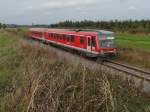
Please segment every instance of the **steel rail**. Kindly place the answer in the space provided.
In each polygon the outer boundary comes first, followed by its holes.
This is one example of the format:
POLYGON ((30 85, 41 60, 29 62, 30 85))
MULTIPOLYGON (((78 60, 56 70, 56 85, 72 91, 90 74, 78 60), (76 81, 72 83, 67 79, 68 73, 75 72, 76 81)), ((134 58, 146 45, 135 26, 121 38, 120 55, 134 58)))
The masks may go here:
POLYGON ((109 60, 106 60, 106 61, 114 64, 119 65, 123 67, 131 69, 142 73, 146 74, 150 76, 150 72, 148 71, 143 70, 139 68, 134 67, 124 64, 117 62, 109 60))
POLYGON ((136 77, 147 81, 150 82, 150 78, 147 78, 150 77, 150 72, 142 70, 142 69, 137 68, 129 66, 125 64, 123 64, 109 60, 104 60, 106 61, 102 63, 103 65, 111 68, 117 70, 121 72, 124 72, 125 73, 136 77), (138 75, 136 72, 140 73, 142 75, 138 75), (121 67, 116 67, 115 65, 119 66, 121 67), (147 75, 148 77, 144 76, 147 75), (127 69, 129 70, 124 70, 127 69), (133 71, 135 72, 130 72, 133 71))

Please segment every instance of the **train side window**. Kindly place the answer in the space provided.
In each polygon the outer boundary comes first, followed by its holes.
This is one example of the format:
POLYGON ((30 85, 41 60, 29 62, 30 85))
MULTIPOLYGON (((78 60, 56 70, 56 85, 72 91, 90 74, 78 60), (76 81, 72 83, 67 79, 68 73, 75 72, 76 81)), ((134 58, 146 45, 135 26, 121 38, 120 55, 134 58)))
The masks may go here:
POLYGON ((38 32, 37 31, 37 35, 41 37, 40 33, 41 34, 42 33, 38 32))
POLYGON ((49 38, 51 38, 51 33, 48 34, 49 38))
POLYGON ((57 36, 58 40, 60 40, 60 37, 58 33, 57 36))
POLYGON ((66 35, 63 35, 63 39, 65 42, 66 38, 66 35))
POLYGON ((62 41, 63 39, 63 35, 61 35, 62 41))
POLYGON ((61 33, 61 40, 63 40, 63 35, 61 33))
POLYGON ((36 32, 37 37, 38 36, 38 32, 36 32))
POLYGON ((55 39, 57 39, 57 35, 55 33, 55 39))
POLYGON ((56 34, 54 34, 54 38, 56 39, 56 34))
POLYGON ((96 46, 95 38, 93 36, 92 39, 92 44, 90 45, 95 46, 96 46))
POLYGON ((84 44, 84 37, 82 36, 80 36, 80 44, 84 44))
POLYGON ((54 38, 54 34, 52 32, 52 38, 54 38))
POLYGON ((60 33, 59 38, 60 36, 60 40, 62 40, 62 35, 60 33))
POLYGON ((51 38, 53 38, 53 34, 51 33, 50 37, 51 35, 51 38))
POLYGON ((74 35, 71 35, 71 39, 72 43, 74 43, 74 39, 75 41, 74 37, 75 39, 74 35))
POLYGON ((39 32, 38 31, 38 36, 42 37, 41 36, 41 33, 39 32))
POLYGON ((56 35, 57 41, 59 39, 59 35, 57 33, 56 35))
POLYGON ((58 39, 61 40, 60 35, 58 35, 58 39))
POLYGON ((91 40, 92 39, 88 38, 88 46, 91 46, 91 40))
POLYGON ((42 37, 41 36, 41 32, 38 32, 38 36, 42 37))
POLYGON ((70 39, 70 35, 67 36, 67 40, 69 43, 70 39))
POLYGON ((61 37, 59 33, 58 37, 60 41, 61 39, 61 37))
POLYGON ((39 31, 39 36, 42 36, 44 34, 40 32, 39 31))

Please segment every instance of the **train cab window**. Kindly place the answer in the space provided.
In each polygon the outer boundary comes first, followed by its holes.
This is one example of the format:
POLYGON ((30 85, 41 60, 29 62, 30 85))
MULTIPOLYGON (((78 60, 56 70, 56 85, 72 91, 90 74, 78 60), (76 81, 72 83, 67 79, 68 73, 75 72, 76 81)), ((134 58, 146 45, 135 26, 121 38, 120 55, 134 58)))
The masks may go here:
POLYGON ((84 44, 84 37, 82 36, 80 36, 80 44, 84 44))
POLYGON ((75 39, 73 38, 75 38, 74 35, 71 35, 71 41, 73 44, 75 39))
POLYGON ((92 39, 92 44, 90 45, 95 46, 96 46, 95 38, 93 36, 92 39))

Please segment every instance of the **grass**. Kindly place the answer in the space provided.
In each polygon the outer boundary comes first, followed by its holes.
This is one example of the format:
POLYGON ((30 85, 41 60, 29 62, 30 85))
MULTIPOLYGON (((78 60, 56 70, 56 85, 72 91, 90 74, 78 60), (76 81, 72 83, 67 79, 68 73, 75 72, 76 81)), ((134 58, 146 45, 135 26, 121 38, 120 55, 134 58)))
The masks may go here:
POLYGON ((0 112, 8 112, 12 111, 17 112, 23 112, 28 110, 30 112, 44 111, 55 112, 63 112, 67 111, 74 112, 80 111, 79 112, 114 112, 150 112, 150 98, 146 95, 139 92, 138 89, 134 88, 134 83, 131 81, 123 81, 122 78, 112 76, 112 74, 106 71, 98 70, 92 71, 84 66, 79 64, 80 65, 75 66, 66 61, 58 60, 57 54, 50 53, 48 49, 42 47, 38 47, 28 42, 23 40, 18 37, 18 32, 12 34, 12 31, 2 30, 0 34, 0 43, 2 43, 0 49, 0 59, 2 60, 0 63, 0 112))
POLYGON ((150 50, 150 35, 143 35, 135 34, 121 33, 117 33, 116 36, 116 41, 117 45, 125 48, 142 49, 150 50))
POLYGON ((10 34, 6 33, 8 32, 3 32, 1 29, 0 34, 1 34, 0 37, 0 61, 1 59, 0 64, 0 85, 3 85, 4 86, 6 81, 6 83, 9 82, 10 76, 11 78, 11 74, 13 71, 13 67, 9 68, 7 67, 3 67, 8 64, 12 64, 14 62, 13 58, 14 59, 16 55, 16 50, 17 50, 14 46, 16 43, 16 39, 15 37, 11 37, 10 34))

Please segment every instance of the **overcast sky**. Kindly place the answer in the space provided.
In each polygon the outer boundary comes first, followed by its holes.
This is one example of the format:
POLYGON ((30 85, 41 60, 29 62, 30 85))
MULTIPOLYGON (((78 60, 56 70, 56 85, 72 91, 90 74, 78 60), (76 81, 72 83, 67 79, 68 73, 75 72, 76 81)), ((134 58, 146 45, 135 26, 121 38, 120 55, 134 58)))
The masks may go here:
POLYGON ((0 0, 0 22, 6 23, 25 24, 33 24, 31 23, 40 24, 48 24, 55 23, 60 21, 69 20, 108 20, 117 19, 121 20, 132 19, 150 19, 150 0, 0 0))

